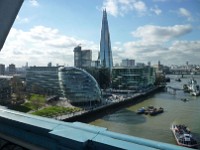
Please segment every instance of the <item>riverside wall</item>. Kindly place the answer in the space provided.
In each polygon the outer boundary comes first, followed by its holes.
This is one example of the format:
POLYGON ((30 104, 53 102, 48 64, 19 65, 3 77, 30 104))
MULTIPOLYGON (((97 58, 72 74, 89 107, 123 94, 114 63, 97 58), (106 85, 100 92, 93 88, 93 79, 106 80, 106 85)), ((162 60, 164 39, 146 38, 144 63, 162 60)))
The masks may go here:
POLYGON ((145 92, 141 93, 137 93, 130 97, 123 100, 122 100, 115 102, 103 105, 92 109, 84 112, 83 113, 62 119, 62 121, 71 122, 79 121, 80 122, 88 123, 98 118, 100 118, 106 115, 114 113, 116 111, 121 109, 138 103, 146 99, 153 94, 154 94, 161 91, 166 87, 164 86, 159 86, 145 92))

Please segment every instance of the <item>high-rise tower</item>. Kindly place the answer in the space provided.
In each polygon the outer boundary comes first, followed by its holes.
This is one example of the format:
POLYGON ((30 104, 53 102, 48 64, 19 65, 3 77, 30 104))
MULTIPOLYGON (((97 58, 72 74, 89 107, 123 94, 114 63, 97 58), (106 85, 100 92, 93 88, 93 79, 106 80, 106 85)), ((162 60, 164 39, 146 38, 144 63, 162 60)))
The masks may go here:
POLYGON ((112 52, 111 47, 110 37, 108 23, 107 19, 107 15, 106 10, 103 10, 103 14, 102 25, 101 32, 100 49, 100 66, 106 68, 110 68, 108 69, 112 70, 113 64, 112 52))

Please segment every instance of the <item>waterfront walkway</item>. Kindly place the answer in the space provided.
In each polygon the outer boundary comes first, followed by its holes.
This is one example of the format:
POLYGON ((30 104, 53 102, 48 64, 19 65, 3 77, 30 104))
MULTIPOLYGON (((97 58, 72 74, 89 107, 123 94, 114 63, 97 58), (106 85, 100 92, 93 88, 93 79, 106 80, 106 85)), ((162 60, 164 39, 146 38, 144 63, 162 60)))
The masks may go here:
POLYGON ((132 101, 137 100, 138 97, 144 96, 155 91, 160 88, 163 88, 161 87, 153 87, 155 88, 148 89, 144 91, 136 93, 122 94, 118 93, 112 94, 107 98, 103 99, 103 101, 99 104, 94 104, 96 105, 86 107, 80 111, 71 113, 69 114, 62 115, 53 117, 54 119, 59 120, 64 120, 68 119, 82 115, 96 111, 107 108, 120 103, 128 101, 132 101))

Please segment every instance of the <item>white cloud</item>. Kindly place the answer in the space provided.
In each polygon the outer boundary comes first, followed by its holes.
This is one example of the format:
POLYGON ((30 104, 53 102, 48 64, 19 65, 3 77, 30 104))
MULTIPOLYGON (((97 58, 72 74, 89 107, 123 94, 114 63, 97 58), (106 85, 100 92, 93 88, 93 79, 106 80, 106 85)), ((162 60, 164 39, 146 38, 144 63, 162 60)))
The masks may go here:
POLYGON ((162 44, 157 44, 147 43, 140 41, 131 41, 120 45, 118 44, 114 45, 115 48, 113 50, 114 61, 115 65, 116 63, 120 64, 122 59, 126 58, 135 59, 137 64, 137 62, 142 62, 146 63, 150 61, 152 64, 156 64, 160 59, 161 63, 168 65, 175 64, 176 64, 180 65, 186 63, 184 62, 188 61, 192 64, 199 64, 200 48, 200 40, 196 40, 198 41, 176 41, 172 42, 172 44, 167 46, 162 44))
POLYGON ((47 65, 48 62, 58 63, 63 65, 64 64, 72 66, 74 62, 73 61, 73 51, 74 47, 81 43, 83 49, 91 49, 93 53, 93 58, 97 60, 98 46, 99 45, 96 45, 91 41, 82 40, 67 36, 61 34, 58 29, 48 28, 50 27, 39 26, 35 26, 28 31, 24 31, 13 28, 12 28, 4 46, 1 52, 0 59, 1 63, 9 64, 12 63, 16 64, 17 66, 21 66, 25 64, 27 61, 31 65, 47 65))
POLYGON ((16 21, 21 24, 24 24, 29 23, 30 19, 29 21, 29 18, 22 18, 19 16, 17 16, 16 21))
POLYGON ((170 46, 170 50, 174 51, 178 51, 183 53, 188 54, 190 53, 194 55, 194 54, 199 56, 198 52, 199 54, 200 52, 200 41, 174 41, 171 47, 170 46))
POLYGON ((118 11, 118 7, 116 2, 112 0, 106 0, 108 1, 104 2, 104 4, 103 8, 106 8, 108 13, 109 13, 114 16, 117 16, 119 12, 118 11))
POLYGON ((157 7, 159 6, 155 5, 154 8, 149 9, 154 12, 156 15, 160 15, 162 12, 162 10, 157 7))
POLYGON ((132 7, 136 9, 136 11, 141 12, 143 12, 147 10, 145 3, 142 1, 137 1, 132 3, 134 7, 132 7))
POLYGON ((165 42, 170 40, 184 35, 192 31, 192 27, 189 25, 177 25, 164 27, 160 26, 146 25, 147 26, 142 26, 137 28, 136 31, 132 32, 133 36, 136 37, 141 38, 142 41, 157 43, 158 42, 165 42))
POLYGON ((143 1, 139 0, 105 0, 103 3, 103 8, 106 8, 107 12, 116 17, 117 16, 122 16, 128 12, 131 11, 135 11, 140 15, 146 12, 147 11, 147 7, 145 3, 143 1))
POLYGON ((177 25, 165 27, 157 26, 148 25, 140 27, 133 33, 134 36, 139 38, 138 40, 121 43, 118 42, 113 44, 113 49, 114 63, 118 63, 120 64, 122 59, 127 58, 135 59, 137 63, 138 62, 142 62, 146 63, 150 61, 153 64, 157 63, 159 60, 163 63, 169 65, 174 64, 178 64, 180 65, 185 63, 185 61, 188 61, 194 64, 199 64, 200 48, 200 42, 199 40, 193 41, 181 40, 177 40, 180 38, 177 38, 183 36, 186 34, 192 31, 192 27, 189 25, 177 25))
MULTIPOLYGON (((27 31, 20 30, 12 28, 4 46, 1 52, 0 59, 0 63, 8 64, 13 63, 19 66, 25 65, 26 61, 31 65, 47 65, 47 63, 51 61, 54 65, 58 63, 62 65, 64 64, 72 66, 74 62, 73 61, 73 51, 74 47, 81 43, 83 49, 91 49, 93 54, 93 60, 97 59, 98 52, 99 48, 99 44, 95 44, 94 42, 85 40, 79 39, 61 34, 58 29, 41 26, 36 26, 27 31)), ((123 43, 119 42, 113 42, 112 47, 113 53, 114 63, 120 63, 122 59, 127 58, 131 58, 136 60, 136 62, 143 62, 147 63, 149 60, 153 64, 158 62, 158 60, 165 64, 183 64, 186 60, 192 63, 199 63, 200 41, 182 41, 175 39, 192 31, 192 27, 189 25, 177 25, 165 27, 158 26, 146 25, 147 26, 142 26, 136 29, 133 33, 134 36, 140 38, 136 41, 131 41, 123 43), (164 43, 172 39, 177 41, 168 44, 164 43)))
POLYGON ((38 1, 36 0, 29 0, 29 1, 31 5, 31 6, 38 7, 39 5, 38 1))
POLYGON ((191 14, 187 9, 183 8, 179 8, 178 12, 181 16, 186 17, 188 21, 192 21, 193 19, 191 14))

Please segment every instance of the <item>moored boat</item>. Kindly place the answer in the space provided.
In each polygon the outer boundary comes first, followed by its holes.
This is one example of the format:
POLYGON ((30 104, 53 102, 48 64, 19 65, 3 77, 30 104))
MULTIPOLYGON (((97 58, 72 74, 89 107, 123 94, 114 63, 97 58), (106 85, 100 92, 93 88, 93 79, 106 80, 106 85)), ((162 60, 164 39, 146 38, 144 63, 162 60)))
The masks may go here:
POLYGON ((181 101, 185 102, 190 101, 186 98, 181 98, 181 101))
POLYGON ((200 89, 199 85, 198 85, 196 80, 192 77, 188 83, 189 84, 184 84, 183 87, 183 91, 185 92, 189 92, 192 96, 196 96, 200 95, 200 89))
POLYGON ((180 78, 176 78, 175 81, 180 82, 181 82, 181 79, 180 78))
POLYGON ((148 113, 152 116, 155 116, 156 115, 164 112, 164 110, 161 106, 160 108, 156 109, 158 108, 155 108, 151 111, 148 113))
POLYGON ((155 109, 154 106, 151 105, 146 108, 148 109, 146 109, 144 114, 147 115, 152 111, 155 109))
POLYGON ((184 125, 178 125, 172 124, 171 129, 173 133, 175 138, 178 145, 187 147, 191 148, 195 148, 199 145, 196 140, 197 139, 194 139, 192 135, 190 130, 184 125))
POLYGON ((187 84, 184 84, 183 87, 183 91, 186 92, 190 92, 187 84))
POLYGON ((192 90, 190 93, 192 96, 199 96, 200 94, 199 86, 197 86, 197 89, 192 90))
POLYGON ((136 113, 139 114, 144 114, 146 110, 145 109, 143 106, 142 108, 138 109, 136 113))

